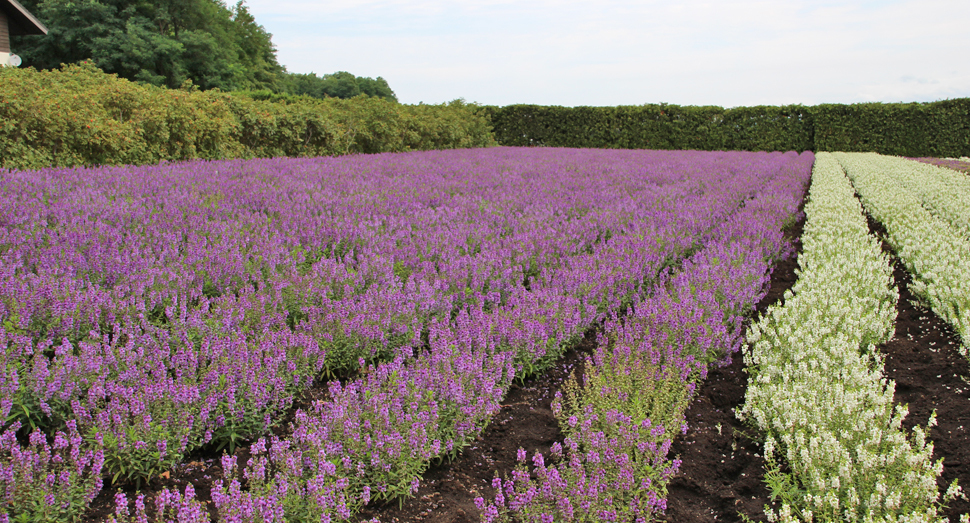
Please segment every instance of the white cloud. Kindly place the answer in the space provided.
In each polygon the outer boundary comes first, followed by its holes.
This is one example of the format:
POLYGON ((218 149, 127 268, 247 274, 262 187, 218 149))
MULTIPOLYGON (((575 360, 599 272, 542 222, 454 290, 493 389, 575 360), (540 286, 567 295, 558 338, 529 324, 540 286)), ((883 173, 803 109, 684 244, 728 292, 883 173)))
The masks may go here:
POLYGON ((970 33, 964 25, 970 18, 970 1, 924 0, 854 2, 772 1, 610 1, 594 3, 576 0, 502 1, 446 1, 348 0, 336 2, 248 0, 251 12, 274 36, 281 62, 291 71, 324 73, 345 70, 364 76, 384 76, 404 103, 438 103, 460 97, 488 104, 533 103, 551 105, 611 105, 659 102, 699 105, 736 105, 873 101, 921 101, 970 95, 970 70, 957 61, 970 53, 970 33))

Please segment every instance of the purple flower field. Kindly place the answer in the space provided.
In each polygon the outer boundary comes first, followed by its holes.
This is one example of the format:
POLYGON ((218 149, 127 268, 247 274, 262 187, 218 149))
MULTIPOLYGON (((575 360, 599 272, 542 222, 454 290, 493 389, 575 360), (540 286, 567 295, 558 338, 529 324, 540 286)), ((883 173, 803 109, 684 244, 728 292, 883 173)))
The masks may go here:
POLYGON ((500 497, 479 503, 485 521, 648 521, 665 507, 666 481, 678 466, 668 453, 673 435, 687 429, 682 410, 709 367, 740 347, 743 321, 763 292, 772 263, 790 252, 781 230, 794 220, 813 166, 811 153, 778 153, 492 148, 324 158, 197 162, 138 167, 0 172, 0 340, 4 361, 0 382, 0 494, 0 520, 60 521, 83 517, 88 503, 105 488, 115 496, 117 521, 337 521, 351 519, 365 504, 403 499, 413 493, 430 463, 458 455, 487 425, 512 382, 542 373, 594 326, 604 328, 587 383, 574 382, 558 405, 566 438, 553 456, 522 456, 522 466, 512 478, 498 478, 500 497), (226 478, 213 487, 211 505, 196 500, 192 489, 126 496, 118 487, 141 487, 199 451, 222 453, 226 478), (298 394, 311 386, 327 389, 326 397, 282 423, 298 394), (253 457, 242 464, 232 454, 245 446, 253 457))
POLYGON ((956 159, 948 159, 929 157, 923 157, 919 158, 908 158, 918 161, 963 172, 970 174, 970 162, 963 161, 956 159))

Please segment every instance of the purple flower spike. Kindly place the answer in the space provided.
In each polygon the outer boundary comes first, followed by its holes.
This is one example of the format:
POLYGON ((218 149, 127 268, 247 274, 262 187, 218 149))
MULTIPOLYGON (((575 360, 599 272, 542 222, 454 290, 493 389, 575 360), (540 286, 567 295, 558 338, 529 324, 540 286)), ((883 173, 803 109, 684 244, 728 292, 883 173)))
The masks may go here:
MULTIPOLYGON (((15 513, 48 501, 82 513, 108 476, 141 482, 173 467, 202 446, 226 449, 224 481, 211 491, 221 521, 346 520, 369 501, 390 501, 411 495, 432 460, 452 459, 475 439, 498 411, 513 379, 543 373, 596 324, 605 328, 589 365, 618 382, 594 390, 611 400, 598 406, 564 397, 553 403, 566 437, 549 458, 520 456, 521 468, 481 510, 485 521, 563 519, 591 513, 632 520, 657 512, 640 480, 648 476, 657 490, 677 466, 667 458, 671 433, 684 424, 675 413, 643 413, 626 406, 637 396, 616 383, 661 383, 672 395, 690 396, 709 368, 740 350, 742 320, 761 296, 770 264, 793 251, 781 235, 781 225, 795 215, 811 166, 812 154, 500 148, 321 158, 236 160, 4 173, 0 195, 0 324, 0 347, 0 417, 13 423, 0 438, 0 490, 15 513), (319 379, 329 379, 326 399, 298 412, 285 439, 273 437, 273 428, 300 393, 319 379), (12 431, 37 421, 52 424, 21 445, 12 431), (249 441, 251 457, 243 468, 231 455, 249 441), (24 416, 14 403, 24 398, 38 407, 24 416)), ((156 498, 167 521, 202 521, 208 514, 191 492, 170 491, 156 498)), ((117 518, 147 519, 141 496, 124 512, 116 499, 117 518)))

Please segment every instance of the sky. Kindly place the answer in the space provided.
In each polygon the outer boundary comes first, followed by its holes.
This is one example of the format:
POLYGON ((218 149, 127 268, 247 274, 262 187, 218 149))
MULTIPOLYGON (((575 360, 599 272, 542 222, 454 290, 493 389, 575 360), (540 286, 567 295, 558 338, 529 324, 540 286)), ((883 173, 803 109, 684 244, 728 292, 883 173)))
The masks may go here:
POLYGON ((358 76, 384 77, 402 103, 441 103, 458 99, 490 105, 531 104, 573 106, 607 106, 661 103, 731 107, 758 105, 930 101, 970 96, 970 0, 831 1, 825 0, 744 1, 496 0, 246 0, 251 13, 273 36, 280 62, 289 72, 325 74, 346 70, 358 76))

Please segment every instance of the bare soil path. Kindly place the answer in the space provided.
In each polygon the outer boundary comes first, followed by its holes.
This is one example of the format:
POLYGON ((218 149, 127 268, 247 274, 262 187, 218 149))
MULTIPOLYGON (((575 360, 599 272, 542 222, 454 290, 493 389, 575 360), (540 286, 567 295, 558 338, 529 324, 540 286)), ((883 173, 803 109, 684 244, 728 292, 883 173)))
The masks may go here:
MULTIPOLYGON (((930 430, 929 436, 934 444, 934 460, 943 459, 944 468, 939 484, 940 490, 945 491, 954 479, 965 491, 970 492, 970 381, 970 364, 959 352, 960 338, 948 324, 928 308, 921 305, 908 288, 913 279, 900 261, 893 257, 895 281, 900 291, 899 310, 894 337, 880 348, 885 356, 885 375, 896 382, 894 401, 909 405, 909 414, 903 425, 908 431, 917 424, 925 426, 934 409, 937 415, 937 425, 930 430)), ((957 522, 961 514, 970 513, 970 502, 966 499, 957 499, 950 504, 946 513, 951 522, 957 522)), ((870 218, 870 230, 881 236, 885 236, 885 229, 870 218)), ((891 252, 889 245, 884 243, 884 251, 891 252)))
MULTIPOLYGON (((770 495, 763 482, 764 466, 762 436, 736 418, 735 412, 744 402, 748 378, 741 355, 735 353, 729 366, 712 369, 686 414, 690 426, 687 434, 675 441, 671 451, 683 460, 679 474, 671 481, 665 521, 680 523, 709 522, 713 521, 740 522, 742 513, 755 521, 766 521, 764 506, 770 504, 770 495)), ((756 306, 757 316, 779 301, 796 281, 797 256, 801 251, 800 240, 804 225, 804 218, 785 231, 786 237, 795 247, 796 255, 774 265, 768 292, 756 306)))

